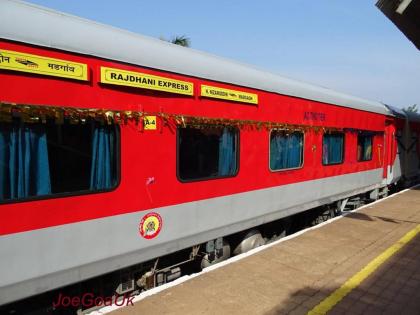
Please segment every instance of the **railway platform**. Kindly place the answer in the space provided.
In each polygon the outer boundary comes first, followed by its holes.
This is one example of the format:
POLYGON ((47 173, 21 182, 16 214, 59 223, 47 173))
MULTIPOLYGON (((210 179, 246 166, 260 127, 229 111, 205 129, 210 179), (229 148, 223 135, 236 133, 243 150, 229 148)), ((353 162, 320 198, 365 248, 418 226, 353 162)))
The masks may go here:
POLYGON ((420 314, 420 187, 415 187, 377 202, 365 206, 344 216, 275 243, 231 263, 224 263, 219 267, 152 295, 142 298, 132 306, 128 306, 112 311, 111 315, 146 314, 262 314, 266 315, 283 314, 420 314))

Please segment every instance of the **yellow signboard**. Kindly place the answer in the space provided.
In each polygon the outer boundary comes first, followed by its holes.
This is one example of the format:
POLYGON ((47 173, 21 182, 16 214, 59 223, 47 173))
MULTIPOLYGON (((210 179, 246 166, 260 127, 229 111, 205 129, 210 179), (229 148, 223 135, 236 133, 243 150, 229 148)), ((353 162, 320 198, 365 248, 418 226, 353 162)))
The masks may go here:
POLYGON ((205 85, 201 85, 201 96, 212 98, 215 98, 227 100, 239 102, 242 102, 254 104, 258 104, 258 94, 248 93, 244 92, 235 90, 227 89, 211 86, 205 85))
POLYGON ((156 116, 145 116, 144 119, 144 129, 147 130, 156 130, 157 128, 156 116))
POLYGON ((0 49, 0 69, 34 73, 44 75, 60 77, 79 80, 88 80, 87 69, 88 69, 86 64, 60 59, 51 58, 42 56, 24 53, 0 49))
POLYGON ((147 74, 139 72, 127 71, 113 68, 101 67, 101 78, 100 82, 108 84, 119 85, 148 89, 180 94, 189 95, 194 95, 194 85, 190 82, 172 79, 164 77, 147 74))

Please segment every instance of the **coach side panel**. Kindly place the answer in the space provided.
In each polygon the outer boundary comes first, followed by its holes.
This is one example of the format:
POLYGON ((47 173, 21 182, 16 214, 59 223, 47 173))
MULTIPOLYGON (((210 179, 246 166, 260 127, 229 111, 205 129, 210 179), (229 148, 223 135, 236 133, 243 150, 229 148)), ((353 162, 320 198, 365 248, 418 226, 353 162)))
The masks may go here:
MULTIPOLYGON (((246 88, 171 74, 124 64, 9 42, 1 42, 2 48, 87 64, 90 73, 86 81, 5 70, 0 70, 0 86, 5 87, 0 93, 0 102, 24 104, 24 110, 31 112, 31 105, 62 106, 100 111, 115 110, 151 113, 157 117, 157 128, 148 130, 133 121, 123 122, 118 128, 118 163, 117 184, 110 189, 101 191, 83 191, 65 195, 49 195, 1 201, 0 250, 0 304, 59 287, 156 257, 224 235, 229 234, 314 207, 379 187, 382 182, 384 117, 380 115, 246 88), (186 117, 195 117, 199 122, 199 129, 221 124, 234 129, 239 124, 238 169, 232 176, 184 182, 177 177, 179 141, 177 128, 183 128, 186 117), (194 95, 177 95, 166 91, 154 91, 133 87, 101 84, 100 67, 110 67, 162 76, 194 84, 194 95), (282 130, 303 132, 303 163, 301 167, 276 171, 270 169, 270 133, 273 125, 282 130), (258 104, 252 104, 198 96, 202 84, 258 95, 258 104), (330 164, 325 157, 326 147, 337 141, 343 144, 341 158, 330 164), (159 233, 148 235, 141 229, 150 217, 159 224, 159 233), (363 147, 367 157, 360 160, 359 147, 363 147), (331 138, 324 135, 337 134, 331 138)), ((78 128, 80 122, 70 128, 78 128)))

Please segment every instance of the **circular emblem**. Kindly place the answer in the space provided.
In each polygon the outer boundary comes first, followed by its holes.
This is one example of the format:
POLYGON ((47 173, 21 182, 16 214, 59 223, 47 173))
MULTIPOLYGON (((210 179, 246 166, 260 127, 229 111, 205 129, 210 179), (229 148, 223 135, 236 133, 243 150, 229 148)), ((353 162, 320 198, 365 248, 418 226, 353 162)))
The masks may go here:
POLYGON ((162 220, 161 216, 157 213, 153 212, 147 214, 142 218, 140 223, 139 228, 140 235, 146 239, 151 239, 156 237, 160 232, 162 225, 162 220))

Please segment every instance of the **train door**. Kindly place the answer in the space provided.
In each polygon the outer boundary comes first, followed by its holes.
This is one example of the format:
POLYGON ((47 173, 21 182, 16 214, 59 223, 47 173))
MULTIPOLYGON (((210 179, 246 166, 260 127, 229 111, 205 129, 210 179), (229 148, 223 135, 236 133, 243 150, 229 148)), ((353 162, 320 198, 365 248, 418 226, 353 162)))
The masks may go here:
POLYGON ((396 149, 396 139, 395 141, 396 133, 396 128, 395 123, 393 119, 387 119, 385 123, 384 146, 383 170, 383 178, 387 180, 387 185, 393 181, 394 173, 394 168, 393 170, 397 150, 396 149))

